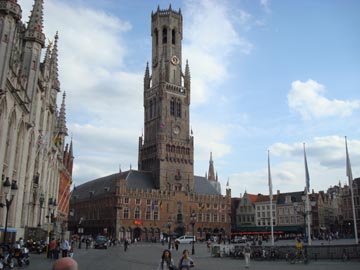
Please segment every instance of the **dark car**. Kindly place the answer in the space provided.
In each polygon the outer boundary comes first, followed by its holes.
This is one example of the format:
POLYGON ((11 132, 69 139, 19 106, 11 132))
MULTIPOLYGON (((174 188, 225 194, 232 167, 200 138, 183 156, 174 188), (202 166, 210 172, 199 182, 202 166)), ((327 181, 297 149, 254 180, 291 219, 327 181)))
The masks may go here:
POLYGON ((102 235, 98 235, 95 240, 95 243, 94 248, 97 249, 107 249, 108 245, 108 241, 107 237, 102 235))

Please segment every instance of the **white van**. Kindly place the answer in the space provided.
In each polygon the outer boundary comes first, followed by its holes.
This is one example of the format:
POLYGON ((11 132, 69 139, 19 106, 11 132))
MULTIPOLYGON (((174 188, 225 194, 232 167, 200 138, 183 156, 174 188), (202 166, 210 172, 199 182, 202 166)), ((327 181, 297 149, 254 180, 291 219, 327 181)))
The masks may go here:
POLYGON ((189 235, 185 235, 180 237, 176 239, 175 238, 175 242, 177 242, 181 244, 191 244, 192 242, 196 242, 196 237, 194 236, 189 235))

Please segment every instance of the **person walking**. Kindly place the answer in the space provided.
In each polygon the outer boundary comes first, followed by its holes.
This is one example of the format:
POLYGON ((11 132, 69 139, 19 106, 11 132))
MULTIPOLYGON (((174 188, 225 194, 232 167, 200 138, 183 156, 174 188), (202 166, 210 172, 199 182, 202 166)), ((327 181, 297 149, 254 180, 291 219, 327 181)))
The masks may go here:
POLYGON ((183 255, 180 260, 179 262, 178 269, 181 270, 188 270, 192 267, 194 267, 194 263, 192 259, 189 256, 189 252, 186 248, 184 251, 183 249, 183 255))
POLYGON ((249 243, 246 243, 245 248, 244 246, 244 250, 243 254, 244 252, 245 262, 245 268, 250 268, 250 262, 251 252, 251 248, 249 243))
POLYGON ((63 257, 65 258, 61 258, 55 261, 52 267, 52 270, 78 270, 78 265, 76 261, 72 258, 68 257, 63 257))
POLYGON ((165 249, 162 254, 162 256, 159 264, 157 270, 174 270, 175 268, 174 262, 171 256, 171 254, 170 250, 166 249, 165 249))
POLYGON ((49 248, 48 255, 50 256, 47 256, 51 259, 55 259, 54 252, 55 254, 56 244, 56 240, 53 238, 52 238, 49 244, 49 248))
POLYGON ((67 257, 68 255, 69 247, 70 247, 69 243, 67 239, 63 238, 61 242, 62 257, 67 257))

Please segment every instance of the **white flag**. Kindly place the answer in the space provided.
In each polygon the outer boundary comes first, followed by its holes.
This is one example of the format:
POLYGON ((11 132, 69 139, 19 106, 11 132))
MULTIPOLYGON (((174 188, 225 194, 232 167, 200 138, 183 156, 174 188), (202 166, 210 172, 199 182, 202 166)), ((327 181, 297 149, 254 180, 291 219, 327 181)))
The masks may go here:
POLYGON ((268 179, 269 191, 269 195, 271 200, 273 199, 272 184, 271 173, 270 168, 270 164, 269 149, 268 152, 268 179))
POLYGON ((350 190, 352 191, 352 186, 353 178, 352 173, 350 160, 348 150, 347 143, 347 139, 345 136, 346 153, 346 174, 348 178, 350 190))

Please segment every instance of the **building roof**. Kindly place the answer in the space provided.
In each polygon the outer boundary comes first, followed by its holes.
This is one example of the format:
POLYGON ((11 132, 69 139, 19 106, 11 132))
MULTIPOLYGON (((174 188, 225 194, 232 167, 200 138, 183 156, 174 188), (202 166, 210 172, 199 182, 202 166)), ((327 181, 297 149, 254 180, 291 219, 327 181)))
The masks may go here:
MULTIPOLYGON (((110 194, 115 194, 115 186, 116 180, 121 179, 125 179, 127 188, 132 189, 138 189, 147 190, 156 189, 154 180, 152 176, 151 172, 140 171, 134 170, 131 170, 120 173, 117 173, 106 176, 92 180, 78 186, 76 186, 72 192, 72 198, 79 200, 87 198, 91 196, 97 197, 110 194)), ((198 176, 194 176, 194 187, 195 193, 201 194, 212 195, 221 195, 211 183, 204 177, 198 176)))
POLYGON ((285 204, 285 199, 287 196, 291 196, 291 202, 302 202, 302 196, 304 196, 304 191, 300 191, 296 192, 282 193, 278 194, 277 203, 278 204, 285 204))

